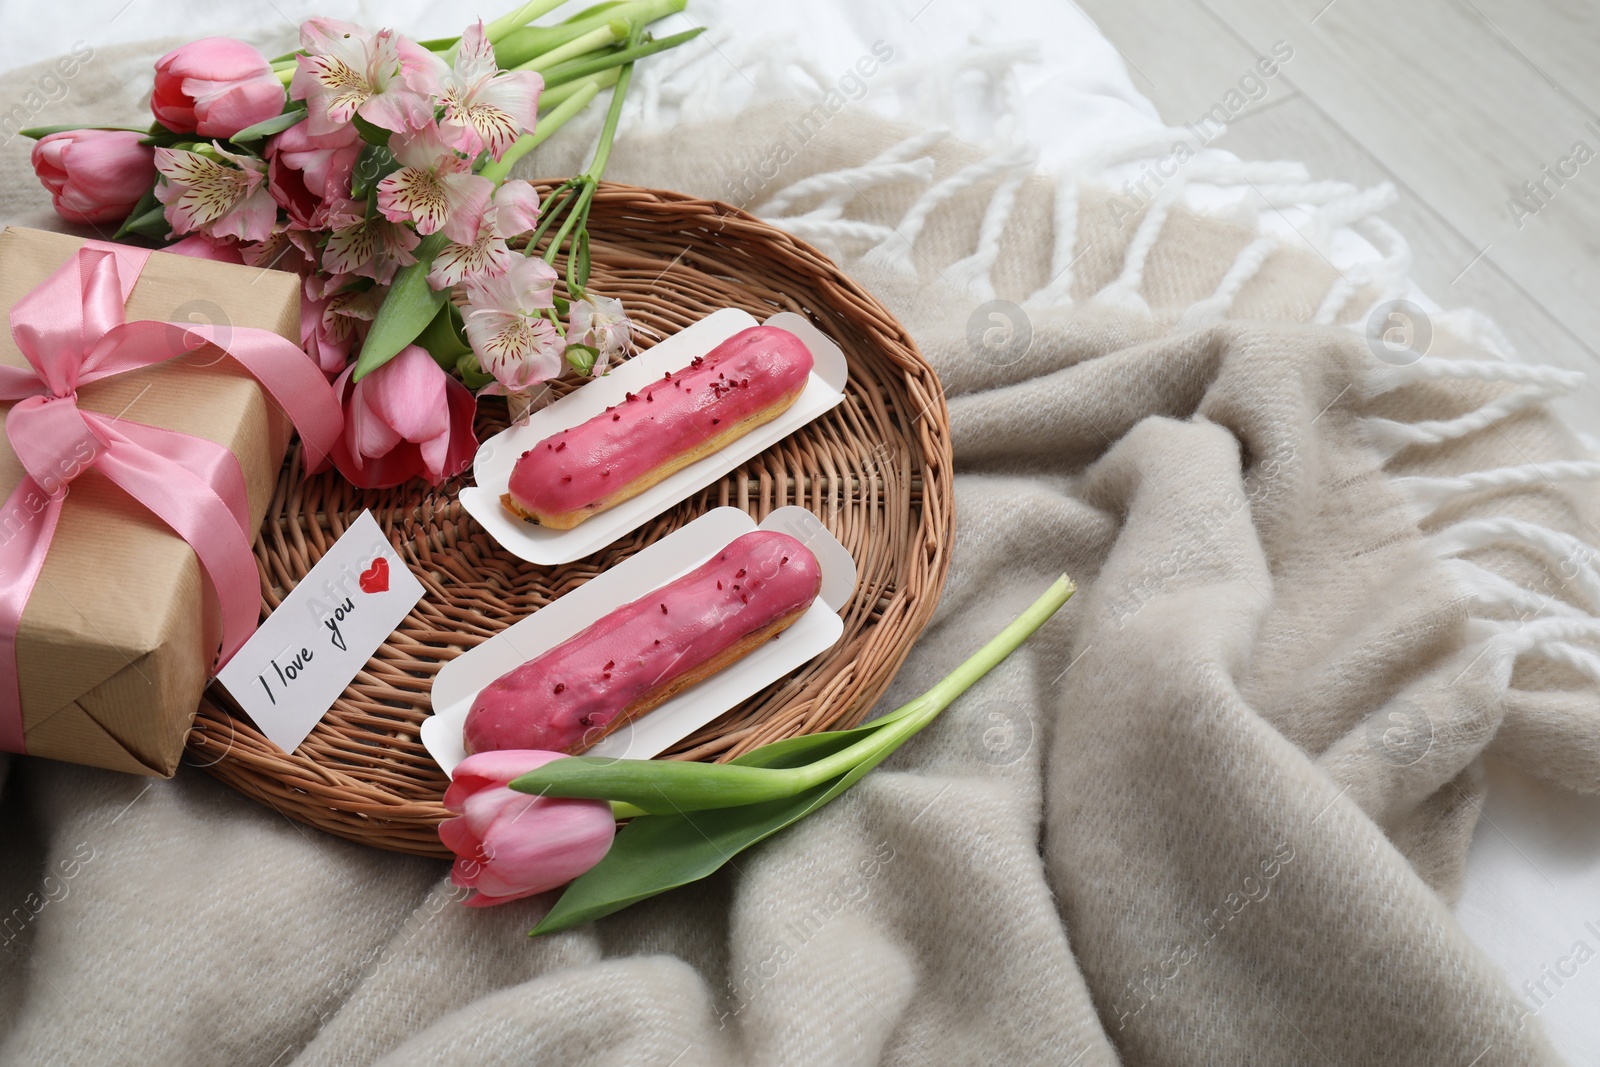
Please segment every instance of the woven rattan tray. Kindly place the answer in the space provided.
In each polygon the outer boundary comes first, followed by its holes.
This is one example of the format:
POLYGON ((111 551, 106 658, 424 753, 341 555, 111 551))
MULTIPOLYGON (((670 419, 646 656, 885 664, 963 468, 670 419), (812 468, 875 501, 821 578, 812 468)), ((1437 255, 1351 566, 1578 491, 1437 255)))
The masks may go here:
MULTIPOLYGON (((665 336, 724 306, 742 307, 760 319, 783 309, 806 315, 843 348, 851 370, 846 402, 703 491, 593 557, 551 568, 525 563, 499 548, 454 499, 460 482, 430 488, 414 483, 389 491, 356 490, 333 472, 306 480, 296 476, 298 455, 287 460, 257 544, 264 613, 271 610, 364 509, 370 509, 427 593, 295 753, 287 754, 229 709, 225 694, 214 687, 201 704, 185 759, 297 821, 376 847, 429 856, 448 856, 436 835, 446 778, 421 746, 418 727, 430 713, 429 688, 439 666, 714 506, 735 505, 760 519, 777 507, 796 503, 810 508, 852 553, 860 571, 839 644, 794 674, 770 686, 674 748, 676 758, 722 760, 782 737, 855 724, 882 694, 932 613, 946 575, 951 520, 951 449, 946 406, 935 375, 902 327, 881 305, 808 245, 729 206, 672 193, 608 184, 598 191, 590 222, 593 289, 622 299, 634 317, 665 336)), ((503 402, 484 401, 477 421, 480 440, 507 424, 503 402)))

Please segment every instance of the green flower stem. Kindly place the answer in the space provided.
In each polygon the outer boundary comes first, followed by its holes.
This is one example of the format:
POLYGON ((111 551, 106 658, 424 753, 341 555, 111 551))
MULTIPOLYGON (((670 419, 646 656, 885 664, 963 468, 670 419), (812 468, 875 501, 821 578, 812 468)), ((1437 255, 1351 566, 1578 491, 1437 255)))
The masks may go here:
POLYGON ((550 68, 544 68, 547 90, 577 79, 614 67, 633 62, 640 58, 676 47, 704 33, 706 27, 699 27, 668 37, 650 40, 628 48, 604 51, 591 58, 582 58, 550 68))
MULTIPOLYGON (((567 0, 531 0, 520 8, 494 20, 485 26, 485 36, 491 44, 497 43, 510 33, 522 27, 562 5, 567 0)), ((455 47, 451 48, 452 59, 455 47)))
POLYGON ((547 263, 552 263, 559 250, 575 226, 587 218, 589 204, 595 191, 595 182, 586 175, 574 201, 568 210, 566 217, 550 242, 543 257, 547 263))
MULTIPOLYGON (((631 82, 634 65, 630 62, 620 68, 615 88, 594 157, 584 174, 593 181, 599 181, 607 164, 626 95, 631 82)), ((629 48, 635 47, 643 28, 636 25, 627 42, 629 48)))
POLYGON ((598 90, 616 85, 620 72, 614 68, 599 73, 581 81, 568 82, 546 89, 540 96, 540 107, 558 106, 576 92, 584 91, 591 84, 598 90))
POLYGON ((512 69, 572 40, 613 21, 647 25, 685 9, 687 0, 628 0, 622 3, 600 3, 587 8, 561 23, 550 26, 527 26, 514 30, 495 44, 496 59, 503 68, 512 69))
MULTIPOLYGON (((842 736, 862 733, 861 738, 826 757, 798 767, 778 768, 749 763, 709 764, 652 760, 605 760, 586 756, 553 761, 511 782, 512 789, 548 796, 599 799, 628 803, 649 812, 679 812, 743 806, 787 798, 847 775, 853 779, 875 766, 926 725, 976 681, 1010 654, 1070 598, 1076 587, 1065 574, 1028 609, 933 688, 897 710, 842 736)), ((740 760, 749 760, 770 746, 763 746, 740 760)))
POLYGON ((522 136, 509 148, 499 161, 493 161, 481 168, 480 175, 488 178, 498 186, 506 177, 515 163, 552 135, 575 115, 584 109, 600 90, 599 79, 591 79, 565 99, 548 114, 541 117, 534 132, 522 136))
POLYGON ((524 255, 532 255, 546 232, 561 216, 567 201, 573 197, 577 184, 575 180, 570 179, 556 188, 545 200, 541 213, 541 219, 537 227, 528 238, 522 249, 524 255))
MULTIPOLYGON (((551 264, 569 235, 573 235, 573 250, 577 249, 577 232, 581 232, 586 223, 590 205, 608 160, 633 70, 631 62, 619 68, 616 84, 594 157, 589 166, 577 179, 578 193, 566 206, 567 216, 548 245, 543 258, 551 264)), ((642 28, 635 26, 628 38, 628 46, 636 45, 642 28)), ((569 255, 568 281, 571 292, 573 275, 569 255)))
POLYGON ((569 60, 577 58, 593 50, 607 46, 624 37, 628 31, 628 23, 613 20, 570 41, 519 65, 515 70, 540 72, 569 60))

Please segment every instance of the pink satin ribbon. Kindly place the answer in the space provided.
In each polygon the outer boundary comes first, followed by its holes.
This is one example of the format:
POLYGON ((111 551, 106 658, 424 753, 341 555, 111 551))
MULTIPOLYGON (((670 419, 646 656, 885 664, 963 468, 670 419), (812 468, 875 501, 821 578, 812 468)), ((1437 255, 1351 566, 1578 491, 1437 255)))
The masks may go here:
POLYGON ((66 263, 11 308, 11 334, 32 368, 0 367, 0 402, 16 401, 5 419, 5 432, 26 473, 0 511, 0 751, 25 752, 16 644, 23 611, 41 572, 71 481, 94 468, 159 518, 194 549, 222 608, 219 668, 254 631, 259 615, 259 582, 253 554, 247 493, 238 459, 224 447, 204 439, 78 408, 78 387, 190 353, 211 343, 244 367, 288 415, 302 437, 308 469, 316 466, 331 450, 342 429, 342 413, 331 389, 316 365, 293 343, 267 330, 146 320, 126 322, 124 305, 151 253, 145 250, 90 240, 66 263))

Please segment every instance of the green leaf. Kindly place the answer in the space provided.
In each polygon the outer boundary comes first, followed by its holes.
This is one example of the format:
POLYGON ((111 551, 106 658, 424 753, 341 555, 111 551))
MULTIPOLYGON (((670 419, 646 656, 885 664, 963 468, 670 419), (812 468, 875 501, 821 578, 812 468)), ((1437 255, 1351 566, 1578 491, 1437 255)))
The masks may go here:
POLYGON ((852 729, 800 735, 763 745, 729 762, 742 766, 777 768, 798 767, 829 756, 873 733, 894 719, 899 717, 898 713, 892 713, 852 729))
POLYGON ((72 123, 24 128, 18 131, 19 135, 37 140, 52 134, 83 129, 124 131, 145 134, 150 132, 147 128, 139 127, 104 125, 85 125, 72 123))
MULTIPOLYGON (((192 142, 193 133, 179 133, 160 127, 150 132, 137 143, 141 145, 175 148, 182 146, 183 150, 194 150, 195 146, 192 142)), ((210 147, 208 142, 205 147, 210 147)))
POLYGON ((159 203, 156 196, 156 190, 159 179, 154 183, 146 190, 119 228, 113 235, 113 240, 119 240, 132 232, 131 226, 145 216, 154 208, 158 207, 159 203))
POLYGON ((417 343, 427 350, 444 369, 449 370, 455 368, 462 355, 471 353, 471 348, 464 340, 460 331, 459 311, 447 300, 417 339, 417 343))
POLYGON ((577 289, 581 292, 585 288, 590 275, 591 265, 589 242, 585 218, 585 226, 577 233, 576 248, 573 259, 573 280, 576 284, 577 289))
POLYGON ((415 250, 416 261, 398 272, 377 314, 359 355, 353 377, 355 382, 385 364, 420 335, 448 299, 448 290, 434 290, 426 279, 434 258, 443 247, 446 239, 441 231, 424 237, 415 250))
POLYGON ((164 214, 164 207, 159 205, 137 216, 132 216, 122 224, 116 236, 120 237, 129 234, 134 234, 161 239, 168 238, 170 231, 170 225, 164 214))
MULTIPOLYGON (((553 295, 553 309, 559 317, 564 319, 569 315, 570 309, 570 302, 564 298, 558 295, 553 295)), ((597 358, 598 354, 596 349, 595 355, 597 358)))
POLYGON ((594 867, 571 883, 553 908, 530 934, 536 935, 554 932, 606 916, 638 901, 709 876, 741 852, 822 807, 875 766, 877 761, 869 760, 840 777, 807 790, 795 796, 754 805, 682 814, 638 816, 617 835, 607 855, 594 867))
POLYGON ((307 117, 307 108, 303 107, 294 107, 276 117, 254 124, 239 131, 228 138, 235 143, 257 140, 283 131, 297 124, 307 117))
POLYGON ((710 764, 668 760, 618 759, 578 756, 553 761, 510 782, 510 788, 530 794, 622 801, 653 813, 733 807, 791 796, 806 786, 792 771, 725 764, 710 764))
POLYGON ((485 387, 495 381, 493 375, 484 372, 477 360, 476 354, 470 351, 460 357, 456 365, 457 370, 461 376, 464 384, 471 390, 476 391, 485 387))
POLYGON ((360 200, 367 196, 383 178, 400 168, 388 147, 368 144, 362 147, 351 175, 351 199, 360 200))
POLYGON ((352 115, 352 121, 363 141, 370 145, 387 146, 392 132, 382 127, 377 126, 365 119, 359 114, 352 115))

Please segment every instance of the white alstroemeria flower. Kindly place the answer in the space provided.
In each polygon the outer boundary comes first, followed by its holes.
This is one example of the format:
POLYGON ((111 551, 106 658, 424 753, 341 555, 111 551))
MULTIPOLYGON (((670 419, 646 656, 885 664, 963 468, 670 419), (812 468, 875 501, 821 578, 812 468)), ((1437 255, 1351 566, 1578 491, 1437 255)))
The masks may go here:
POLYGON ((196 152, 157 147, 154 152, 155 167, 164 180, 155 187, 156 198, 165 205, 165 215, 176 235, 199 231, 216 238, 235 237, 242 241, 261 241, 271 236, 278 209, 267 187, 265 162, 253 156, 234 154, 214 144, 211 150, 220 160, 196 152))
POLYGON ((536 126, 538 99, 544 84, 541 74, 529 71, 500 71, 481 21, 463 31, 453 67, 440 77, 445 112, 441 123, 447 143, 473 158, 485 149, 497 161, 523 132, 531 132, 536 126))
POLYGON ((507 240, 536 228, 539 214, 538 194, 531 183, 518 179, 505 181, 494 194, 492 205, 483 215, 476 240, 469 244, 453 243, 446 246, 435 257, 427 280, 434 289, 443 289, 474 276, 504 273, 516 257, 507 244, 507 240))
POLYGON ((591 294, 584 299, 573 301, 569 309, 567 337, 568 344, 581 344, 595 349, 598 354, 589 373, 593 376, 601 375, 611 358, 628 350, 632 342, 634 327, 625 312, 622 303, 618 300, 591 294))
POLYGON ((562 372, 564 343, 557 328, 542 312, 552 307, 557 272, 540 258, 516 256, 513 264, 503 273, 476 276, 466 279, 467 306, 463 317, 466 335, 484 371, 494 376, 501 390, 510 393, 522 393, 562 372))
POLYGON ((430 124, 433 113, 432 97, 439 95, 436 56, 388 28, 373 34, 354 24, 326 18, 313 18, 302 24, 299 37, 308 54, 297 58, 297 68, 290 84, 290 98, 306 101, 308 131, 316 137, 336 133, 351 123, 357 114, 372 124, 398 133, 430 124))
POLYGON ((495 188, 491 180, 472 173, 470 161, 461 157, 444 142, 438 129, 432 127, 409 135, 398 135, 391 139, 391 151, 402 167, 378 183, 378 208, 390 222, 414 221, 418 233, 426 235, 442 229, 452 242, 469 244, 476 240, 480 223, 495 188))

